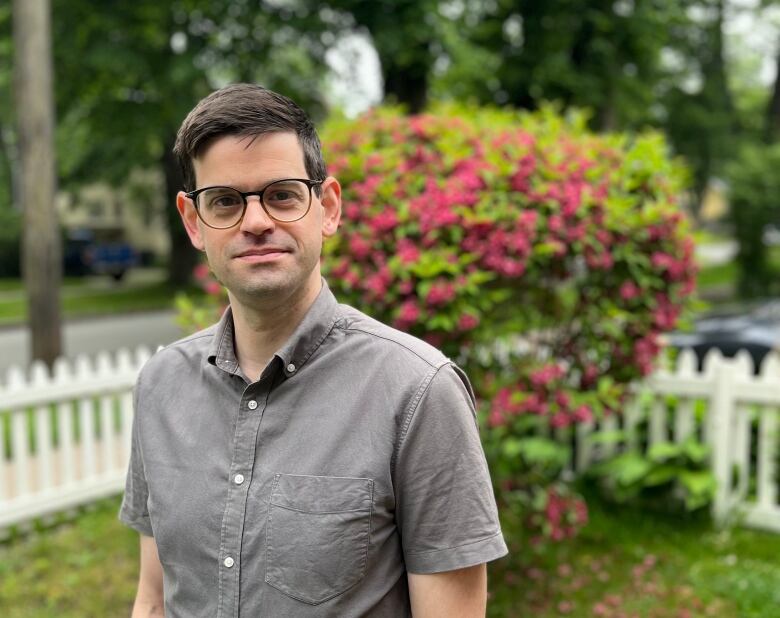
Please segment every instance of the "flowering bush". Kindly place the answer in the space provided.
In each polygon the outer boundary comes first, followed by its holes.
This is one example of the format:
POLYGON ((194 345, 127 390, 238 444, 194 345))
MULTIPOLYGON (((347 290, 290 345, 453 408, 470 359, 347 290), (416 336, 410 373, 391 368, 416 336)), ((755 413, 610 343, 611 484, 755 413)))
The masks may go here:
MULTIPOLYGON (((363 311, 433 343, 465 365, 474 382, 487 426, 483 435, 500 496, 523 498, 527 513, 566 512, 574 527, 583 520, 578 507, 560 507, 563 493, 551 490, 570 454, 565 443, 537 437, 546 427, 565 428, 620 410, 630 382, 648 374, 659 351, 659 336, 673 327, 694 287, 693 243, 677 202, 683 179, 681 168, 669 158, 663 138, 659 134, 597 136, 587 131, 581 115, 563 118, 550 108, 531 115, 502 110, 440 107, 427 114, 407 118, 394 109, 377 109, 356 120, 331 121, 323 138, 331 173, 342 181, 344 205, 341 233, 326 246, 325 273, 336 295, 363 311)), ((567 535, 551 514, 532 524, 553 540, 567 535)))
POLYGON ((427 114, 408 117, 394 109, 378 108, 356 120, 331 120, 322 135, 330 173, 340 179, 344 190, 341 232, 326 244, 322 268, 337 297, 385 322, 423 338, 457 358, 472 377, 486 425, 483 437, 501 500, 541 506, 528 512, 548 513, 543 523, 530 516, 529 521, 550 539, 563 538, 584 519, 577 500, 554 488, 569 454, 567 444, 538 436, 551 427, 563 432, 579 423, 620 410, 630 382, 649 373, 659 349, 659 336, 673 327, 694 287, 693 243, 676 201, 683 181, 680 167, 668 158, 664 139, 658 134, 598 136, 588 132, 581 114, 563 118, 550 108, 529 115, 504 110, 440 107, 427 114))

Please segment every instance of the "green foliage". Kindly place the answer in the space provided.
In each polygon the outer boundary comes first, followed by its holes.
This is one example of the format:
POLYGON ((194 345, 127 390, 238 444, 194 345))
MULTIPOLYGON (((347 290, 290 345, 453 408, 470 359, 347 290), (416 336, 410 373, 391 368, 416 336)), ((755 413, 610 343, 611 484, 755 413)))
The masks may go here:
MULTIPOLYGON (((694 438, 690 438, 682 443, 663 442, 654 444, 644 453, 636 449, 629 449, 593 465, 587 473, 598 481, 605 494, 618 502, 640 501, 654 508, 684 508, 689 511, 699 509, 709 504, 714 497, 716 486, 715 478, 708 468, 709 448, 694 438)), ((594 434, 595 442, 613 442, 614 431, 608 440, 599 439, 599 434, 594 434)))
POLYGON ((730 182, 730 214, 739 248, 737 259, 739 270, 738 288, 741 296, 748 298, 768 295, 777 291, 777 273, 772 270, 768 255, 768 251, 763 241, 763 231, 770 225, 780 221, 780 177, 777 172, 780 161, 780 144, 768 145, 748 145, 742 148, 738 156, 727 169, 730 182))
POLYGON ((679 2, 669 0, 620 6, 612 2, 586 2, 567 0, 510 2, 503 0, 493 3, 465 3, 459 11, 453 11, 452 35, 444 38, 444 50, 451 63, 434 81, 435 93, 442 98, 475 99, 481 102, 507 103, 529 109, 540 107, 545 100, 559 101, 567 106, 585 107, 593 111, 592 123, 599 128, 637 127, 652 119, 652 103, 657 97, 656 90, 665 76, 661 61, 661 51, 672 44, 672 31, 687 21, 684 8, 679 2))
POLYGON ((43 528, 26 536, 22 536, 0 545, 0 603, 4 618, 74 618, 86 616, 116 616, 129 615, 137 583, 138 563, 138 534, 118 522, 116 515, 119 507, 117 498, 98 503, 90 512, 82 512, 75 521, 52 529, 43 528))

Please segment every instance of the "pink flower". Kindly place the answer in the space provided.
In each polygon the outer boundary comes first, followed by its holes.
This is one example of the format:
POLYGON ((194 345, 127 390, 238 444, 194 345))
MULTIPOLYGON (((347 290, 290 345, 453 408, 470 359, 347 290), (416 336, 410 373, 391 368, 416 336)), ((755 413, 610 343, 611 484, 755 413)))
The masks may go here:
POLYGON ((352 201, 344 206, 344 213, 347 219, 354 221, 360 217, 361 210, 359 206, 352 201))
POLYGON ((395 228, 398 224, 398 218, 395 212, 391 209, 387 209, 371 218, 368 222, 369 227, 376 233, 387 232, 395 228))
POLYGON ((402 303, 399 309, 399 313, 396 322, 396 326, 401 329, 406 329, 415 323, 419 318, 421 313, 416 301, 412 300, 407 300, 402 303))
POLYGON ((632 281, 626 281, 621 285, 620 292, 620 296, 624 301, 628 301, 633 299, 639 296, 641 292, 638 286, 632 281))
POLYGON ((398 286, 399 292, 404 295, 410 295, 414 290, 414 283, 410 280, 399 282, 398 286))
POLYGON ((530 378, 531 383, 534 387, 539 388, 547 386, 552 381, 563 377, 564 371, 559 365, 551 364, 534 371, 531 373, 530 378))
POLYGON ((379 153, 373 153, 366 158, 364 163, 366 169, 367 169, 381 165, 384 161, 384 157, 379 153))
POLYGON ((593 363, 587 363, 583 369, 582 381, 582 385, 585 387, 592 385, 598 377, 599 373, 599 369, 597 365, 593 363))
POLYGON ((416 245, 409 240, 404 238, 399 241, 397 247, 397 254, 403 264, 408 264, 416 262, 420 256, 420 251, 416 245))
POLYGON ((518 222, 521 227, 527 230, 535 230, 538 218, 538 214, 537 211, 531 210, 524 210, 520 213, 518 222))
POLYGON ((573 417, 575 421, 580 422, 590 422, 593 418, 593 414, 589 406, 584 404, 577 407, 573 413, 573 417))
POLYGON ((349 240, 349 248, 351 253, 358 259, 363 259, 369 255, 371 251, 371 246, 363 237, 357 234, 353 234, 349 240))
POLYGON ((571 399, 569 394, 563 391, 560 391, 555 394, 555 402, 562 408, 568 408, 571 402, 571 399))
POLYGON ((364 285, 365 289, 371 292, 375 298, 380 298, 384 297, 387 291, 387 282, 381 273, 376 273, 369 276, 365 281, 364 285))
POLYGON ((426 303, 430 306, 434 307, 443 305, 452 300, 456 294, 455 286, 449 282, 436 282, 431 287, 426 297, 426 303))
POLYGON ((204 288, 205 292, 210 295, 218 295, 222 293, 223 289, 219 283, 215 281, 209 281, 205 283, 204 288))
POLYGON ((492 427, 497 427, 503 425, 505 422, 504 416, 501 410, 495 408, 491 410, 488 420, 488 424, 492 427))
POLYGON ((210 273, 210 269, 208 265, 203 263, 200 263, 194 268, 193 273, 195 279, 200 281, 204 280, 209 277, 210 273))
POLYGON ((468 331, 473 329, 477 327, 479 323, 479 318, 471 314, 464 314, 460 316, 458 322, 458 326, 459 330, 464 331, 468 331))
POLYGON ((567 614, 572 612, 574 608, 574 604, 570 601, 563 600, 559 602, 557 607, 560 614, 567 614))

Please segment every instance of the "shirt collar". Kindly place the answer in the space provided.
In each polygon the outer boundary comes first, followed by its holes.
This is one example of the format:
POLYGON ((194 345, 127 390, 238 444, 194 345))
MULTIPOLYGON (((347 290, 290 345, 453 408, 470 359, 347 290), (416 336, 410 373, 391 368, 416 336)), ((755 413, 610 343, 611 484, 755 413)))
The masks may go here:
MULTIPOLYGON (((284 374, 289 377, 298 372, 330 332, 336 321, 338 302, 324 279, 322 279, 322 287, 317 297, 294 332, 274 355, 280 359, 284 374)), ((236 374, 240 372, 234 346, 234 332, 232 310, 229 306, 216 325, 215 335, 208 352, 208 362, 229 373, 236 374)))

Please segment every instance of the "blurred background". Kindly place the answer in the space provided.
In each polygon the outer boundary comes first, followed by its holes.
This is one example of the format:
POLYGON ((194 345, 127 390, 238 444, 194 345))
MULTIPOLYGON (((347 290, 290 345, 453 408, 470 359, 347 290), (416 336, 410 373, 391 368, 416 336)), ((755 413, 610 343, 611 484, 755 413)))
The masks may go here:
MULTIPOLYGON (((665 157, 679 160, 686 179, 674 205, 686 217, 695 246, 697 300, 664 339, 673 348, 694 347, 699 367, 712 347, 731 357, 744 348, 757 363, 780 344, 780 3, 770 0, 378 0, 373 2, 286 0, 193 0, 153 1, 21 0, 0 5, 0 373, 40 358, 49 365, 58 357, 169 343, 181 335, 173 299, 181 292, 197 305, 217 293, 196 281, 198 260, 178 220, 173 198, 183 184, 171 150, 180 121, 198 100, 216 88, 238 81, 259 83, 294 98, 319 124, 348 121, 379 105, 398 105, 411 116, 447 103, 537 111, 551 104, 561 116, 580 109, 590 133, 632 135, 651 129, 665 136, 665 157), (34 189, 49 190, 50 199, 34 201, 34 189), (23 5, 34 5, 41 10, 22 16, 23 5)), ((681 520, 629 510, 617 518, 594 498, 589 526, 578 543, 498 570, 493 615, 780 616, 780 581, 770 566, 780 542, 772 533, 717 530, 707 519, 688 514, 681 520), (644 605, 630 605, 637 595, 649 599, 644 605)), ((136 538, 113 521, 118 502, 110 498, 65 525, 36 524, 46 531, 36 535, 13 528, 0 548, 0 612, 7 616, 126 616, 134 589, 136 538)), ((178 308, 192 319, 192 307, 178 308)), ((0 431, 12 433, 10 419, 0 431)))
MULTIPOLYGON (((778 292, 775 271, 780 257, 775 178, 780 107, 777 59, 780 8, 769 0, 616 2, 400 1, 366 2, 245 1, 96 3, 52 1, 53 112, 56 177, 55 210, 65 276, 63 302, 66 317, 131 309, 166 308, 171 299, 166 285, 180 287, 188 285, 196 258, 176 220, 173 197, 182 183, 170 151, 179 122, 197 100, 215 88, 234 81, 254 81, 292 96, 320 122, 334 114, 356 115, 381 102, 401 103, 412 114, 437 101, 463 101, 535 110, 545 101, 588 110, 590 127, 597 131, 628 131, 654 127, 664 132, 675 155, 683 156, 690 175, 683 206, 695 225, 701 298, 734 314, 754 299, 768 299, 778 292)), ((26 295, 21 291, 22 188, 19 125, 14 116, 12 9, 8 2, 0 8, 0 323, 25 322, 26 295)), ((20 359, 29 360, 24 334, 14 339, 24 350, 20 359)), ((47 65, 39 53, 30 66, 47 65)))

